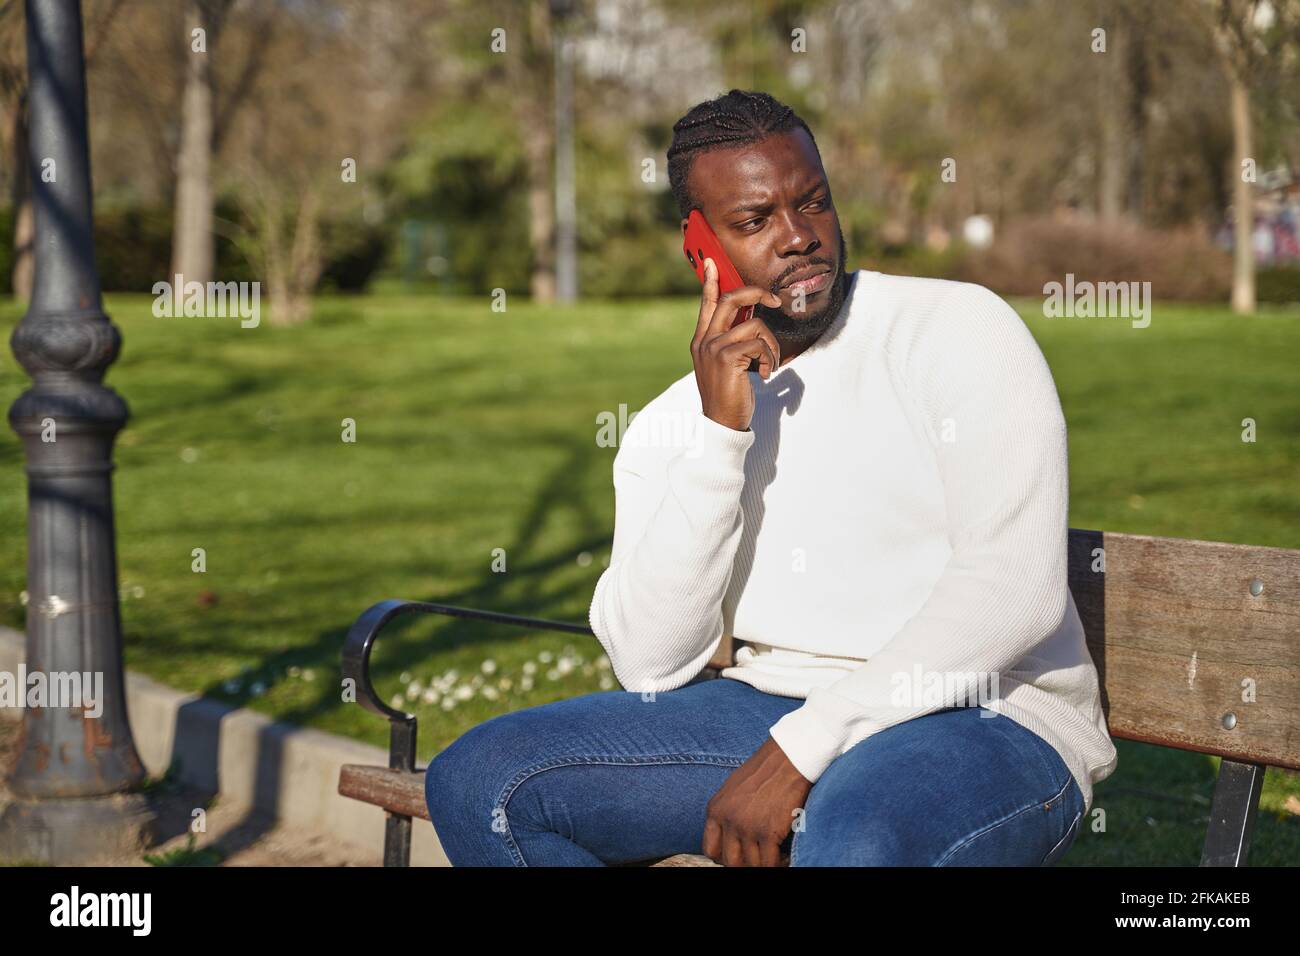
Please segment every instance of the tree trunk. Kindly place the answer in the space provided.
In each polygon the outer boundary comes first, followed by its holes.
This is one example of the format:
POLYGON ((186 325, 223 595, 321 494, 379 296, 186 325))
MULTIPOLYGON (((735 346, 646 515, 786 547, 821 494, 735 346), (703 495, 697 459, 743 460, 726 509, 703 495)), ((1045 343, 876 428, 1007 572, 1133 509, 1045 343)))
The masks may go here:
POLYGON ((11 275, 12 291, 15 300, 25 303, 30 302, 34 277, 34 243, 35 239, 34 214, 31 198, 29 193, 16 208, 13 241, 13 266, 11 275))
POLYGON ((555 244, 556 231, 551 174, 552 138, 544 123, 532 122, 524 129, 525 151, 528 158, 528 203, 530 215, 529 228, 530 245, 533 253, 530 281, 530 293, 537 302, 553 302, 556 297, 556 267, 555 244))
POLYGON ((532 258, 530 293, 536 302, 554 302, 557 294, 556 263, 556 224, 553 167, 555 140, 553 123, 553 63, 549 14, 545 3, 536 3, 530 10, 528 46, 522 57, 512 57, 506 62, 513 89, 517 92, 515 113, 521 132, 527 164, 529 223, 529 236, 532 258))
POLYGON ((203 27, 206 35, 206 52, 189 51, 181 114, 181 131, 177 165, 177 183, 174 219, 172 273, 182 275, 185 281, 209 282, 214 274, 213 201, 211 174, 213 127, 212 58, 215 54, 216 33, 204 15, 200 0, 189 0, 185 42, 190 42, 194 28, 203 27))
POLYGON ((1127 112, 1126 175, 1127 181, 1126 212, 1133 222, 1142 223, 1144 216, 1145 154, 1146 147, 1148 103, 1151 93, 1151 69, 1147 46, 1150 27, 1145 17, 1133 11, 1126 19, 1133 36, 1126 39, 1127 95, 1127 112))
POLYGON ((1255 269, 1252 232, 1254 223, 1252 184, 1244 179, 1243 161, 1253 155, 1249 92, 1238 71, 1230 70, 1231 109, 1234 143, 1234 164, 1232 172, 1234 185, 1234 205, 1236 212, 1233 276, 1231 302, 1233 311, 1239 314, 1254 314, 1256 305, 1255 286, 1255 269))
POLYGON ((313 294, 324 266, 320 228, 321 193, 317 185, 309 185, 298 195, 297 212, 291 216, 280 200, 274 200, 264 220, 264 270, 267 280, 270 301, 269 322, 274 325, 292 325, 307 321, 311 315, 313 294))
POLYGON ((16 101, 10 117, 9 139, 12 151, 11 207, 14 213, 11 282, 13 298, 25 303, 30 301, 34 271, 34 218, 29 177, 26 94, 24 92, 16 101))
POLYGON ((1098 211, 1101 219, 1109 223, 1119 219, 1122 211, 1124 138, 1123 134, 1124 52, 1127 42, 1121 31, 1115 30, 1113 21, 1105 21, 1104 26, 1110 47, 1101 56, 1099 83, 1103 92, 1099 98, 1100 144, 1098 159, 1098 211))

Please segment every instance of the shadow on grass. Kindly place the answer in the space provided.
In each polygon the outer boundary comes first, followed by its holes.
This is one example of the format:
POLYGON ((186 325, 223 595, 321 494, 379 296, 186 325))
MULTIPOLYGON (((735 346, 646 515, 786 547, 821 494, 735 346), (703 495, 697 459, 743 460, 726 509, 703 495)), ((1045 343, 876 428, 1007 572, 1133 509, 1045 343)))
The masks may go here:
MULTIPOLYGON (((1119 756, 1115 774, 1095 786, 1093 804, 1074 846, 1057 865, 1199 867, 1220 760, 1205 754, 1119 739, 1114 742, 1119 756)), ((1260 806, 1246 863, 1251 866, 1293 866, 1300 862, 1300 817, 1260 806)), ((1265 792, 1291 787, 1296 775, 1277 768, 1268 768, 1265 792)))
MULTIPOLYGON (((579 581, 558 589, 551 583, 552 572, 571 565, 578 550, 595 552, 610 544, 610 533, 586 539, 563 551, 512 567, 510 575, 488 573, 479 584, 447 593, 401 598, 471 607, 532 616, 545 616, 548 607, 590 602, 589 586, 579 581)), ((340 678, 319 683, 314 701, 280 714, 276 723, 259 735, 254 788, 259 804, 231 832, 239 835, 222 850, 231 855, 257 842, 270 827, 272 818, 293 819, 292 808, 279 806, 284 785, 279 776, 284 763, 284 725, 300 725, 344 705, 339 692, 340 678)), ((575 478, 591 466, 596 447, 591 442, 575 441, 572 434, 556 434, 553 441, 568 445, 568 454, 540 485, 505 551, 510 554, 535 554, 547 524, 558 512, 576 512, 576 527, 596 527, 602 522, 583 494, 574 494, 575 478)), ((377 681, 429 657, 430 643, 401 640, 418 621, 413 615, 385 628, 383 644, 389 650, 371 671, 377 681)), ((344 640, 353 620, 319 633, 311 645, 264 657, 256 671, 270 675, 287 665, 308 658, 334 660, 337 669, 344 640)), ((469 646, 495 639, 498 625, 459 618, 444 618, 436 639, 437 650, 469 646)), ((195 770, 202 779, 216 780, 220 739, 203 741, 200 749, 203 766, 195 770)), ((195 702, 195 706, 216 706, 222 687, 215 681, 200 692, 207 700, 195 702)), ((184 713, 178 716, 174 739, 185 739, 184 713)), ((377 594, 371 604, 395 595, 377 594)), ((183 849, 175 860, 189 860, 183 849)), ((357 617, 366 609, 358 606, 357 617)))

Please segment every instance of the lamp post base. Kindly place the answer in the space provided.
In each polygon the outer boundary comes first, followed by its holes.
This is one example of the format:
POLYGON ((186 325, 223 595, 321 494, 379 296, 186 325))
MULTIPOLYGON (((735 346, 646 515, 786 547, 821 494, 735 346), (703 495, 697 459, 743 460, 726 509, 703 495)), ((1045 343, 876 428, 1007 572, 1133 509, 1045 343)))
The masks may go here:
POLYGON ((79 865, 121 856, 139 854, 157 842, 157 812, 147 794, 127 793, 100 797, 27 800, 4 795, 0 801, 0 862, 16 863, 27 862, 45 865, 79 865))

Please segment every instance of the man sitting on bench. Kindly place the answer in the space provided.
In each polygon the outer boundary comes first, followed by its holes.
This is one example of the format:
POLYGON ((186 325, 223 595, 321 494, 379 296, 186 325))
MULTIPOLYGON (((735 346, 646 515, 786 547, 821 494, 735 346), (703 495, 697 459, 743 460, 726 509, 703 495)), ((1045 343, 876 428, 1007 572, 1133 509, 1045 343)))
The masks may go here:
POLYGON ((594 693, 498 716, 461 736, 430 762, 426 799, 440 843, 453 865, 598 866, 697 852, 729 866, 790 865, 1041 865, 1056 862, 1075 841, 1096 784, 1117 766, 1093 665, 1067 580, 1067 431, 1051 373, 1034 339, 1011 306, 981 285, 847 269, 844 240, 814 136, 798 115, 766 94, 734 90, 691 109, 674 127, 668 174, 683 219, 699 208, 747 286, 719 296, 716 264, 710 262, 691 350, 694 368, 651 401, 629 426, 613 464, 616 518, 611 558, 595 589, 589 619, 624 690, 594 693), (730 634, 746 643, 716 680, 695 680, 730 634), (654 440, 684 424, 691 435, 685 446, 654 440), (747 304, 754 316, 730 328, 747 304))

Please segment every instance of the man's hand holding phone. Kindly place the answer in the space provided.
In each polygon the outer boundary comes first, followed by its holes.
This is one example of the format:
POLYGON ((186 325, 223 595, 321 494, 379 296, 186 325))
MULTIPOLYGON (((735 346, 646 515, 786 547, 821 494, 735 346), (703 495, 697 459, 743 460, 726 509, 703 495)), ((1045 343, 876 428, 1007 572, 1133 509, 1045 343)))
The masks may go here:
POLYGON ((748 430, 754 407, 753 387, 748 377, 751 361, 757 360, 759 373, 765 380, 780 366, 780 347, 774 335, 761 319, 753 317, 732 327, 737 311, 744 306, 760 303, 777 308, 782 302, 777 295, 756 286, 744 286, 720 295, 717 266, 711 257, 705 261, 705 276, 699 318, 691 346, 697 384, 701 393, 703 415, 738 432, 748 430))

